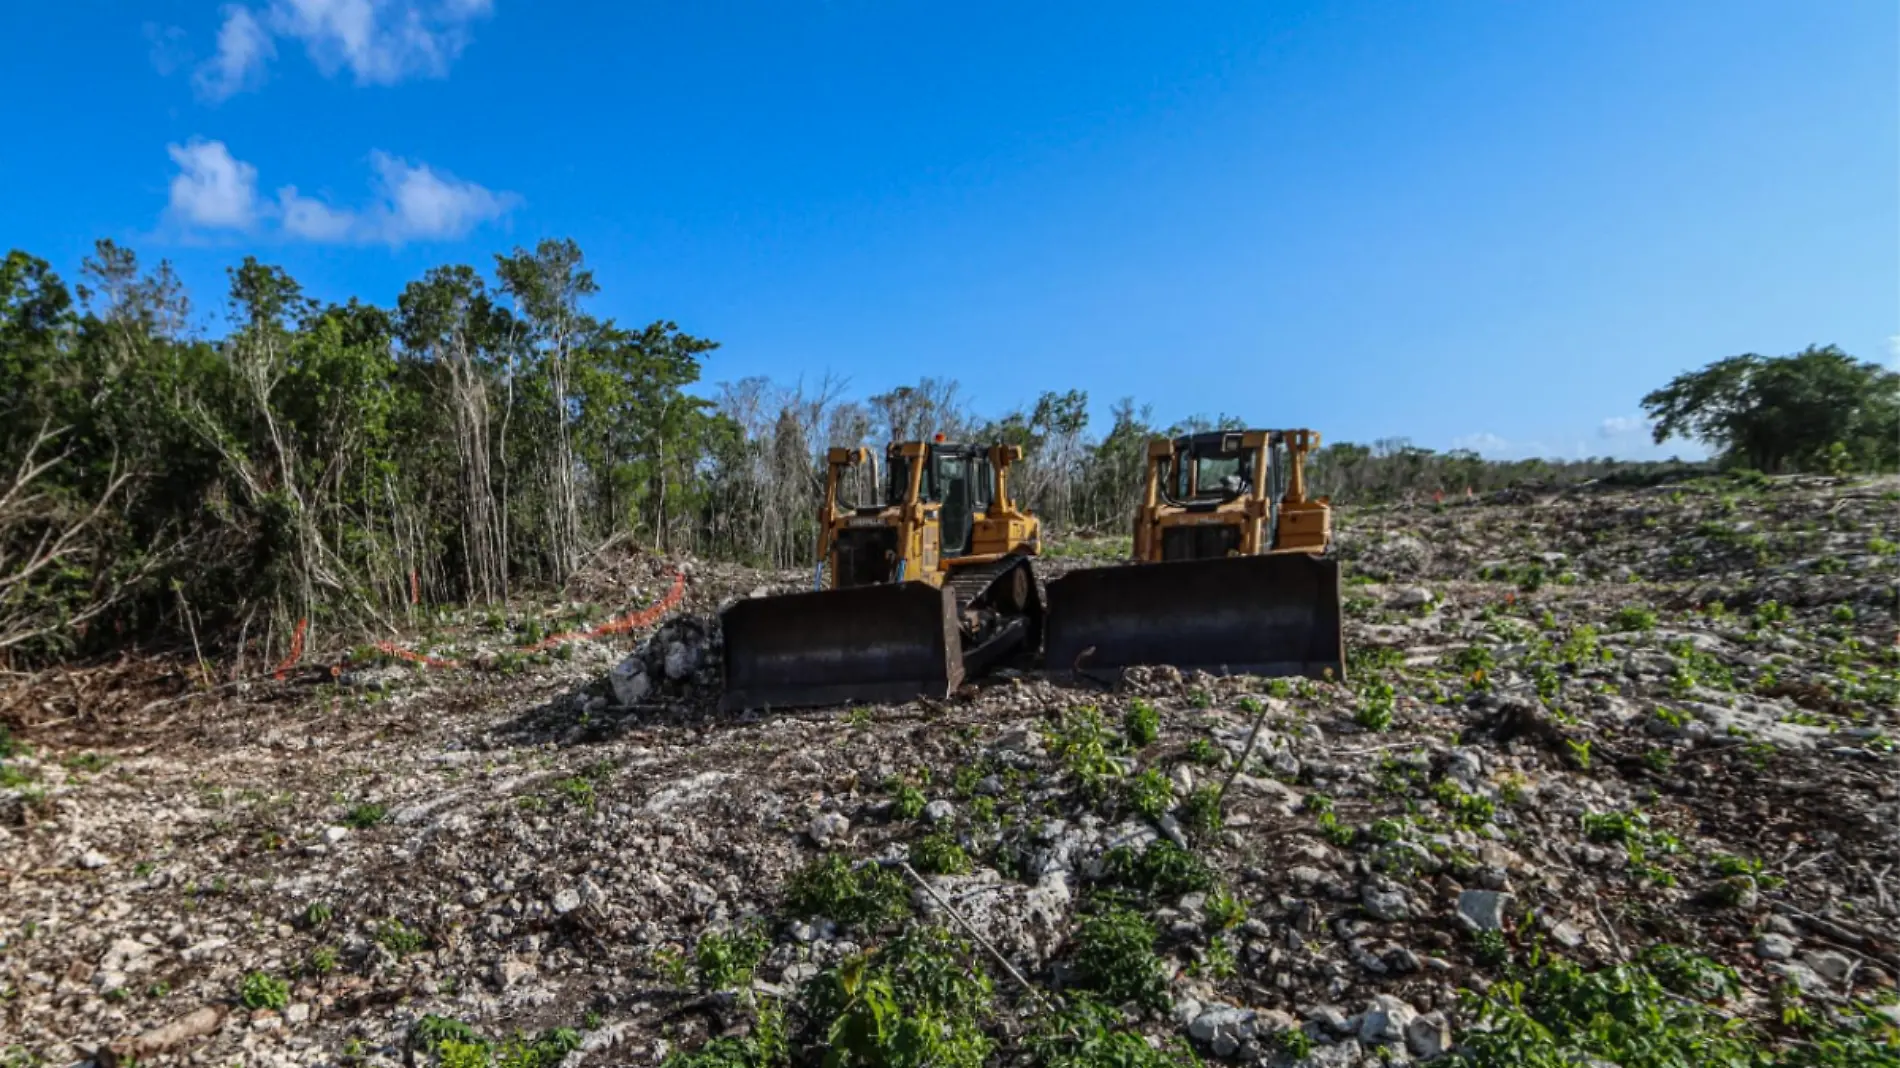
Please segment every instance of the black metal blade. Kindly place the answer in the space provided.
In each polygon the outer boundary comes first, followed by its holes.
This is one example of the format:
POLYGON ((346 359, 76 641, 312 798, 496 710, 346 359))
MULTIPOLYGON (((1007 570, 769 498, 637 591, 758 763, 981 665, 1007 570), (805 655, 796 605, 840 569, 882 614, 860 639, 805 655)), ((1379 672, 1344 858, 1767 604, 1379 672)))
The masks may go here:
POLYGON ((962 682, 961 653, 953 593, 922 582, 902 583, 747 599, 734 604, 722 614, 725 689, 720 704, 721 710, 828 705, 853 701, 896 702, 923 696, 944 697, 962 682))
POLYGON ((1048 584, 1046 664, 1050 670, 1109 669, 1138 665, 1160 665, 1269 676, 1345 677, 1338 562, 1305 554, 1281 554, 1095 568, 1070 572, 1048 584))

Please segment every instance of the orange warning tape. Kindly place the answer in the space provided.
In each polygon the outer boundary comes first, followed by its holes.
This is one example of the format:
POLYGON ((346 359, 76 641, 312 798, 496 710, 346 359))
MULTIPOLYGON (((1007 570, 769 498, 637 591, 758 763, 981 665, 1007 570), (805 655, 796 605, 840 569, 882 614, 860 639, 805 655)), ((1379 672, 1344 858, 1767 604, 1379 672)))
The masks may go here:
MULTIPOLYGON (((648 607, 588 628, 558 633, 532 645, 516 648, 517 652, 539 652, 567 642, 606 634, 623 633, 650 625, 677 605, 683 597, 685 589, 685 575, 678 571, 670 589, 659 601, 648 607)), ((386 641, 373 643, 379 651, 405 661, 433 668, 454 668, 462 666, 461 662, 427 655, 386 641)))
POLYGON ((273 673, 275 679, 280 680, 285 678, 289 668, 295 665, 302 655, 304 637, 307 624, 307 618, 299 618, 293 633, 290 650, 287 656, 276 668, 273 673))

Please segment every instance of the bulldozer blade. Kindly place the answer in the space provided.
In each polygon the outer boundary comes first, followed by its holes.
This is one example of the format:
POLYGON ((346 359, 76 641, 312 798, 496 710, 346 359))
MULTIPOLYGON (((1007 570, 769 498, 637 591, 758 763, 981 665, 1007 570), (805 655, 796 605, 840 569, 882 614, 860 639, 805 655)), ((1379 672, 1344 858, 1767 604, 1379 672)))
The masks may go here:
POLYGON ((923 696, 945 697, 962 682, 961 646, 953 592, 916 581, 833 590, 825 590, 743 600, 726 609, 721 618, 724 646, 724 689, 719 708, 728 712, 755 708, 815 706, 852 702, 903 702, 923 696))
POLYGON ((1345 677, 1338 561, 1305 554, 1276 554, 1095 568, 1070 572, 1048 584, 1045 663, 1049 670, 1115 669, 1137 665, 1168 665, 1226 673, 1272 676, 1345 677))

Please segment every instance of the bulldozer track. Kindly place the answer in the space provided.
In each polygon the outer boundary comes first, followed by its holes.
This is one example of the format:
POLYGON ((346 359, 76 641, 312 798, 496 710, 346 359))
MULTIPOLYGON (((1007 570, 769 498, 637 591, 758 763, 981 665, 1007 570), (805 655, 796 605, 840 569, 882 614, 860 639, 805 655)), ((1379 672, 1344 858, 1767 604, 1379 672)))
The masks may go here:
POLYGON ((1030 557, 1022 554, 1012 554, 992 562, 955 569, 945 578, 945 586, 952 591, 959 620, 972 606, 981 606, 1001 590, 1004 583, 1014 581, 1012 575, 1020 570, 1026 580, 1021 593, 1024 603, 1012 611, 1005 611, 1006 622, 981 643, 965 645, 962 650, 962 666, 966 676, 975 676, 988 666, 1020 647, 1036 648, 1041 643, 1042 607, 1030 557))
POLYGON ((1028 558, 1021 555, 1011 555, 990 563, 959 568, 951 571, 944 584, 951 588, 956 599, 956 607, 960 612, 975 604, 995 587, 998 581, 1018 565, 1025 563, 1028 558))

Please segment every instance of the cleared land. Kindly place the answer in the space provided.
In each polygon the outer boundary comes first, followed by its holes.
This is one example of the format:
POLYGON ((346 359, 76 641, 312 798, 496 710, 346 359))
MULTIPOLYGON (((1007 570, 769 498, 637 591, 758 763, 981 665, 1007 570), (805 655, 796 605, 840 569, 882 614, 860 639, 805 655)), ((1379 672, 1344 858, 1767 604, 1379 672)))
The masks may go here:
MULTIPOLYGON (((1734 1018, 1759 1046, 1800 1051, 1852 1002, 1889 1014, 1900 963, 1900 656, 1894 621, 1900 482, 1709 480, 1647 489, 1503 494, 1477 503, 1342 511, 1352 677, 1346 686, 1134 671, 1116 687, 1015 668, 940 703, 717 717, 718 604, 808 578, 638 555, 582 576, 561 603, 445 618, 407 644, 472 667, 353 664, 186 699, 192 665, 128 662, 10 677, 0 710, 15 726, 0 783, 0 1037, 8 1065, 81 1061, 109 1043, 147 1063, 426 1064, 480 1044, 500 1063, 652 1064, 721 1036, 721 1065, 768 1057, 775 1032, 808 1050, 865 1001, 838 997, 834 964, 885 946, 862 976, 891 978, 899 1015, 945 1046, 942 1063, 1149 1064, 1083 1057, 1117 1029, 1186 1044, 1208 1061, 1325 1065, 1423 1059, 1456 1044, 1487 1056, 1478 999, 1501 978, 1556 974, 1534 952, 1594 969, 1643 959, 1670 1029, 1734 1018), (661 628, 525 658, 507 650, 654 601, 684 568, 687 604, 661 628), (609 671, 637 646, 656 684, 629 707, 617 703, 609 671), (1078 1017, 1083 992, 1120 1015, 1078 1017)), ((1045 573, 1089 558, 1074 544, 1045 561, 1045 573)))

